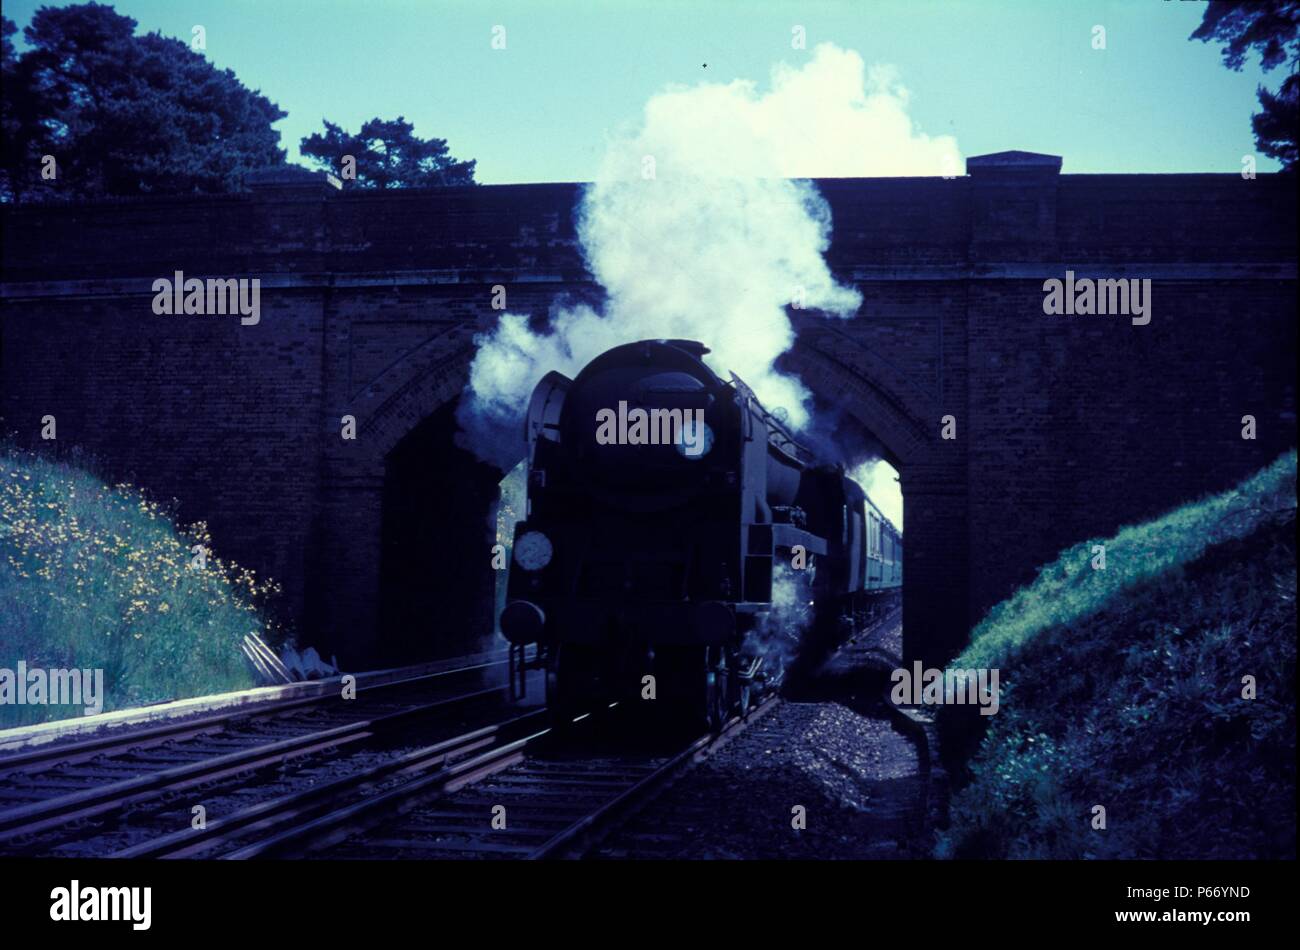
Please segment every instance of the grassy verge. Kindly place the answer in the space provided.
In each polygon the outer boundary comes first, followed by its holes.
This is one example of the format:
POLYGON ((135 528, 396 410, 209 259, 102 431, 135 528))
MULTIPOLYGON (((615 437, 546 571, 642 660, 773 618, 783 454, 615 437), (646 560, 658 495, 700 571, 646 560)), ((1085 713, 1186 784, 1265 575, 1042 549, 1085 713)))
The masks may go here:
MULTIPOLYGON (((212 542, 203 523, 179 529, 161 506, 125 485, 108 486, 86 470, 0 446, 0 659, 0 669, 16 670, 20 659, 31 669, 103 669, 104 711, 256 685, 239 647, 246 632, 267 633, 257 605, 275 589, 274 585, 212 555, 212 542), (201 564, 191 549, 202 544, 207 552, 201 564)), ((84 714, 84 707, 64 705, 15 705, 11 699, 0 706, 0 728, 84 714)))
MULTIPOLYGON (((939 838, 940 857, 1041 858, 1222 858, 1295 857, 1295 455, 1293 451, 1232 490, 1180 508, 1161 518, 1071 548, 1042 570, 1036 581, 991 611, 953 666, 1000 668, 1002 689, 1000 712, 984 721, 971 757, 960 765, 948 828, 939 838), (1106 568, 1093 570, 1094 546, 1106 547, 1106 568), (1097 805, 1105 809, 1105 827, 1097 828, 1097 805)), ((940 718, 946 735, 961 733, 952 723, 973 721, 962 707, 944 707, 940 718)))

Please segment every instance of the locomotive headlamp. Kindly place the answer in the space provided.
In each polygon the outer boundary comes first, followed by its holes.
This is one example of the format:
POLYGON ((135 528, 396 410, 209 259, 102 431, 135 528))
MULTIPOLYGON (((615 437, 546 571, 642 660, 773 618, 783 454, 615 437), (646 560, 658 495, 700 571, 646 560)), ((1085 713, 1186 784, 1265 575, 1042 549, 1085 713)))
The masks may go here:
POLYGON ((693 460, 701 458, 711 449, 714 441, 714 435, 712 429, 700 419, 694 422, 689 422, 681 427, 677 437, 675 447, 678 453, 687 458, 693 460))
POLYGON ((526 571, 539 571, 548 565, 552 559, 553 553, 553 547, 551 542, 541 531, 528 531, 517 539, 513 552, 515 561, 526 571))

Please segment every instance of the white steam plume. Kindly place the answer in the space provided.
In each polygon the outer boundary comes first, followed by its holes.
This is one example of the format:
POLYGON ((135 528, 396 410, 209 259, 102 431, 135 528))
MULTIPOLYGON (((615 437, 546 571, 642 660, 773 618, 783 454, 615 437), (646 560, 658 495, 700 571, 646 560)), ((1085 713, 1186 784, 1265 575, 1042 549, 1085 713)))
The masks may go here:
POLYGON ((890 521, 897 530, 902 530, 904 498, 898 480, 898 471, 889 463, 882 459, 867 459, 848 472, 849 477, 858 483, 885 517, 890 521))
POLYGON ((746 650, 762 657, 769 676, 779 676, 794 665, 804 638, 813 621, 813 599, 808 572, 795 569, 784 560, 776 560, 773 567, 771 590, 771 609, 761 615, 746 645, 746 650))
POLYGON ((586 188, 578 214, 578 233, 587 266, 608 295, 600 312, 586 305, 557 310, 546 332, 533 332, 527 316, 505 312, 493 332, 481 336, 460 418, 471 449, 507 468, 520 453, 520 423, 535 383, 550 369, 572 376, 591 359, 612 346, 647 338, 696 338, 712 349, 708 362, 723 375, 734 370, 770 409, 784 407, 793 426, 803 427, 809 418, 809 394, 798 379, 776 372, 774 363, 795 338, 785 307, 794 304, 845 319, 858 311, 861 294, 836 282, 824 260, 831 232, 830 211, 812 183, 793 178, 954 173, 960 156, 951 137, 930 138, 916 133, 906 112, 907 95, 889 68, 866 70, 859 54, 823 43, 800 69, 780 63, 773 71, 770 91, 762 95, 750 81, 671 88, 649 99, 640 125, 611 138, 596 182, 586 188))

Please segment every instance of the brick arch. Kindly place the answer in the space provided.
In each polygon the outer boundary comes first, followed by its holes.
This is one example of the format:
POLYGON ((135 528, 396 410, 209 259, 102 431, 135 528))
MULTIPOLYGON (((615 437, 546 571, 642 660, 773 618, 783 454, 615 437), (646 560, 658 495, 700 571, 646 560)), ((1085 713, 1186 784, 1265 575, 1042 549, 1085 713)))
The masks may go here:
MULTIPOLYGON (((950 454, 945 458, 938 440, 939 420, 946 408, 894 366, 858 342, 805 331, 779 362, 781 370, 797 374, 808 388, 826 402, 838 406, 883 444, 887 459, 900 471, 917 466, 944 468, 953 463, 950 454)), ((367 384, 348 410, 357 416, 360 456, 346 449, 336 459, 335 472, 382 478, 387 455, 421 422, 464 394, 476 348, 470 343, 444 354, 435 362, 419 359, 399 359, 381 376, 367 384)), ((333 417, 326 425, 332 436, 337 430, 333 417)))
POLYGON ((963 628, 961 613, 968 596, 967 588, 969 527, 966 500, 966 456, 963 444, 939 439, 941 415, 958 410, 943 403, 941 386, 932 390, 839 328, 805 327, 792 350, 781 359, 781 368, 798 374, 807 387, 826 401, 840 407, 880 441, 891 464, 898 470, 904 497, 904 571, 903 604, 904 655, 908 660, 937 652, 946 657, 963 628))
POLYGON ((452 345, 441 334, 433 334, 422 344, 394 359, 381 373, 347 393, 341 372, 321 423, 324 440, 318 497, 314 512, 312 538, 306 558, 307 591, 304 626, 317 631, 328 651, 336 653, 345 666, 363 666, 388 649, 381 639, 381 610, 385 477, 391 452, 421 423, 457 399, 464 390, 474 352, 472 344, 452 345), (346 441, 338 438, 340 417, 349 414, 356 418, 356 440, 346 441))
POLYGON ((357 416, 358 442, 365 447, 365 467, 371 475, 382 475, 384 461, 401 440, 423 420, 459 397, 468 383, 469 371, 476 349, 471 345, 464 345, 433 361, 405 357, 395 363, 382 375, 369 383, 354 400, 353 414, 357 416))
MULTIPOLYGON (((794 347, 782 358, 781 368, 796 373, 820 398, 842 407, 859 423, 881 441, 896 468, 930 460, 934 452, 940 406, 933 404, 894 367, 856 342, 847 352, 842 343, 834 348, 815 335, 798 336, 794 347)), ((476 348, 467 344, 441 358, 434 367, 404 358, 363 389, 361 403, 375 403, 368 413, 358 415, 358 442, 366 446, 366 458, 372 474, 382 474, 383 460, 418 423, 461 396, 466 387, 476 348)))
POLYGON ((808 388, 827 402, 841 407, 883 444, 889 461, 901 472, 905 466, 932 461, 936 447, 938 408, 897 369, 856 342, 847 347, 840 341, 834 348, 817 335, 805 334, 797 338, 795 345, 781 360, 780 368, 797 374, 808 388))
MULTIPOLYGON (((311 574, 317 583, 313 602, 320 602, 319 624, 336 632, 332 640, 340 655, 360 662, 378 656, 395 663, 414 660, 422 623, 393 620, 393 604, 415 602, 393 591, 410 588, 409 576, 394 588, 385 578, 385 565, 395 539, 388 530, 407 521, 385 510, 394 496, 410 501, 410 453, 397 468, 397 449, 426 423, 452 409, 466 387, 476 348, 470 343, 448 346, 446 339, 436 335, 398 358, 351 395, 339 394, 335 413, 329 413, 324 425, 332 437, 323 464, 319 530, 321 541, 311 574), (356 416, 357 439, 347 442, 337 439, 337 417, 343 413, 356 416), (393 476, 408 487, 394 489, 393 476)), ((480 618, 464 622, 449 614, 426 630, 439 646, 452 642, 470 651, 472 637, 459 628, 481 627, 480 618)), ((436 561, 439 557, 468 558, 474 555, 462 545, 419 544, 411 551, 426 552, 436 561)), ((433 577, 453 576, 464 564, 428 564, 433 577)), ((463 537, 453 512, 448 511, 447 540, 463 537)), ((442 457, 442 450, 424 441, 425 449, 416 449, 427 460, 442 457)), ((479 490, 490 466, 483 466, 474 476, 479 490)), ((428 472, 431 486, 445 466, 439 465, 428 472)), ((429 511, 411 512, 428 525, 429 511)), ((429 489, 437 496, 446 498, 446 487, 429 489)))
MULTIPOLYGON (((905 630, 932 631, 943 622, 932 602, 908 592, 952 587, 950 602, 964 603, 965 538, 964 502, 956 490, 963 482, 964 453, 955 445, 938 441, 938 421, 944 410, 937 395, 866 344, 834 326, 813 324, 802 327, 794 345, 778 364, 783 371, 795 373, 823 400, 838 406, 882 443, 888 460, 899 470, 905 492, 905 630)), ((335 438, 325 466, 326 517, 320 519, 327 536, 325 549, 336 553, 320 564, 321 602, 330 603, 331 624, 354 631, 348 642, 363 653, 376 648, 380 623, 375 608, 381 587, 383 491, 387 460, 399 443, 421 423, 458 399, 465 390, 476 348, 468 341, 450 347, 446 338, 433 337, 391 362, 380 375, 362 384, 340 410, 357 416, 358 440, 344 444, 335 438)))

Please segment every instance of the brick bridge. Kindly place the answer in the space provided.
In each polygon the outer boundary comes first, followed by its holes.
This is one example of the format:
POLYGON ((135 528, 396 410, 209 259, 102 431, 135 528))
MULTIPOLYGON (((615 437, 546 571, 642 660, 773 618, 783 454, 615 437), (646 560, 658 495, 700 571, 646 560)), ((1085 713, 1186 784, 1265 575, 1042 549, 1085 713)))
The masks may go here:
MULTIPOLYGON (((465 383, 475 333, 492 326, 491 286, 504 284, 511 310, 545 313, 558 296, 600 299, 577 250, 573 214, 580 186, 559 184, 342 194, 319 179, 270 175, 232 196, 160 198, 4 209, 1 415, 4 429, 22 445, 38 444, 41 416, 56 416, 59 452, 75 444, 97 455, 106 472, 178 501, 181 519, 208 521, 219 553, 282 582, 284 611, 309 642, 353 665, 464 650, 491 628, 490 515, 499 474, 454 445, 454 407, 465 383), (157 316, 151 311, 152 281, 180 269, 188 277, 260 277, 261 323, 242 327, 237 316, 157 316), (357 419, 356 441, 339 436, 345 413, 357 419)), ((910 654, 940 660, 962 642, 971 624, 1063 547, 1231 484, 1295 444, 1296 218, 1294 179, 1276 175, 1060 175, 1060 158, 1010 151, 973 159, 958 179, 840 179, 819 183, 833 213, 832 269, 863 292, 862 310, 849 322, 794 312, 801 332, 786 362, 816 394, 875 437, 901 474, 905 500, 905 630, 910 654), (1087 276, 1152 280, 1152 321, 1137 327, 1125 316, 1045 316, 1043 280, 1087 276), (1242 415, 1257 419, 1258 439, 1242 440, 1242 415), (945 415, 956 417, 956 440, 939 438, 945 415)))

